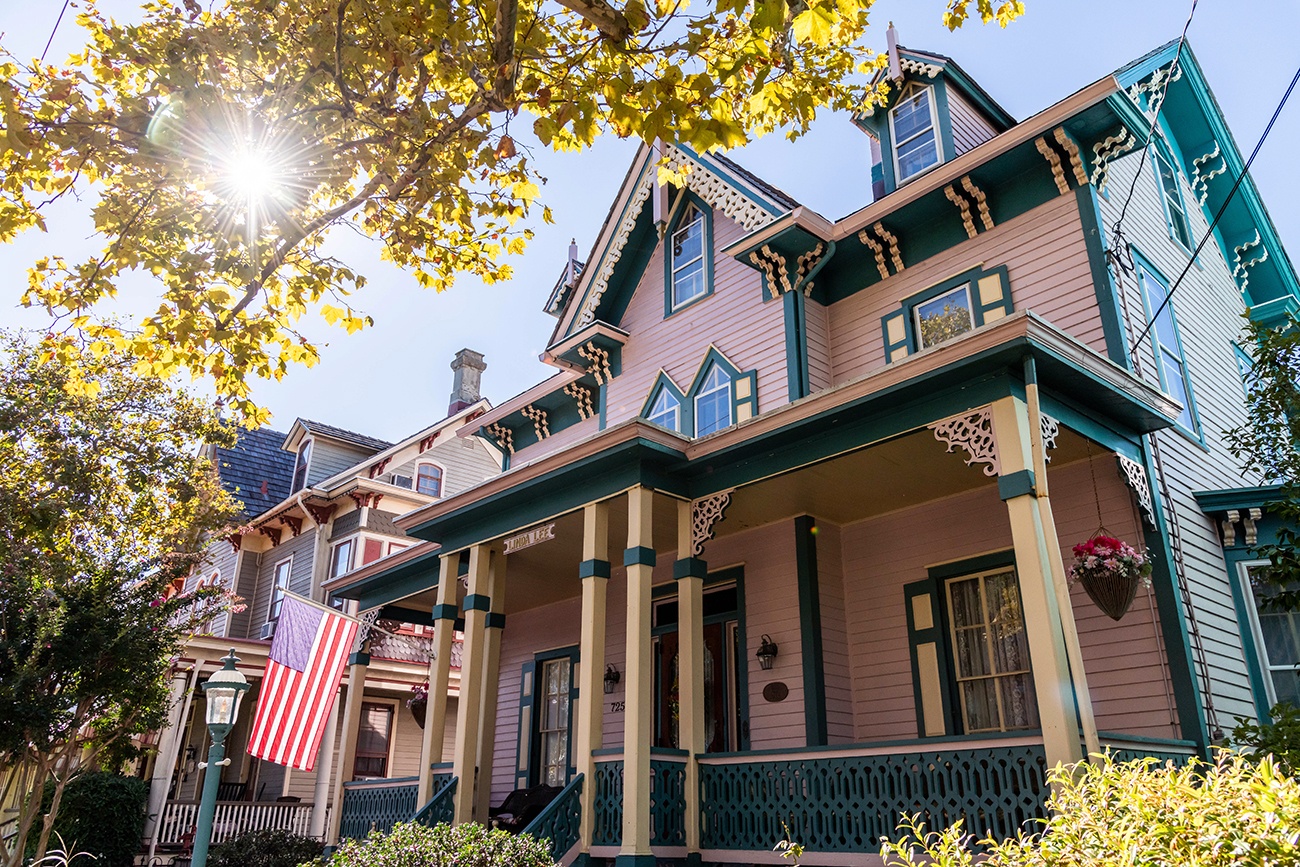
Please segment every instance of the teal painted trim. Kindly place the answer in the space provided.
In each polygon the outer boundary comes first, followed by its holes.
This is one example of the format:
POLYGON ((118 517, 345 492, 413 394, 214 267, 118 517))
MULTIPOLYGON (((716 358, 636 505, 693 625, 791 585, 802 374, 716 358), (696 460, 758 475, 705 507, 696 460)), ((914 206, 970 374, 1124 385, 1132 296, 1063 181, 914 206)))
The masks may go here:
MULTIPOLYGON (((921 737, 857 742, 849 744, 832 744, 816 747, 775 748, 729 752, 713 752, 696 754, 697 760, 744 758, 752 757, 759 759, 775 756, 789 756, 807 753, 814 755, 825 752, 853 751, 857 749, 906 748, 934 748, 937 739, 921 737)), ((968 741, 972 742, 990 740, 1030 738, 1041 736, 1041 731, 1037 729, 1027 729, 1008 732, 989 732, 967 735, 949 735, 944 740, 959 744, 968 741)))
POLYGON ((1040 389, 1041 411, 1108 450, 1140 462, 1142 445, 1140 436, 1131 432, 1122 431, 1099 420, 1096 414, 1078 406, 1062 395, 1046 392, 1040 389))
POLYGON ((684 749, 670 748, 656 746, 652 746, 650 750, 652 757, 672 757, 689 758, 690 752, 684 749))
POLYGON ((674 145, 680 150, 721 178, 743 195, 773 216, 777 216, 786 213, 786 209, 760 195, 737 179, 727 167, 706 155, 697 153, 694 148, 679 142, 674 145))
POLYGON ((932 84, 938 128, 937 132, 941 143, 940 164, 953 160, 956 156, 950 111, 947 95, 947 86, 942 76, 932 84))
POLYGON ((950 682, 948 646, 940 615, 941 606, 939 595, 942 589, 939 581, 931 577, 924 580, 909 583, 903 586, 903 596, 907 630, 918 739, 926 739, 924 712, 924 695, 921 682, 918 645, 931 643, 935 644, 939 680, 943 687, 941 691, 941 716, 944 722, 944 738, 958 731, 948 687, 950 682), (930 596, 931 628, 919 629, 915 620, 915 599, 921 596, 930 596))
MULTIPOLYGON (((1171 298, 1165 309, 1169 313, 1183 376, 1184 386, 1188 396, 1188 411, 1192 424, 1190 431, 1180 423, 1174 428, 1184 431, 1204 448, 1205 444, 1203 431, 1198 412, 1191 372, 1181 336, 1175 304, 1171 298)), ((1136 265, 1161 283, 1167 295, 1171 284, 1166 276, 1134 245, 1130 244, 1130 251, 1136 265)), ((1149 345, 1162 390, 1166 395, 1170 394, 1164 367, 1156 350, 1157 330, 1153 325, 1143 341, 1149 345)), ((1139 272, 1138 280, 1144 311, 1144 324, 1151 324, 1154 308, 1148 296, 1148 290, 1139 272)))
POLYGON ((606 429, 607 425, 606 413, 607 405, 607 383, 600 385, 598 389, 599 408, 598 409, 598 430, 602 431, 606 429))
POLYGON ((1262 508, 1278 502, 1283 498, 1281 485, 1269 485, 1200 492, 1192 494, 1204 512, 1208 513, 1255 507, 1262 508))
POLYGON ((474 610, 483 611, 490 611, 491 607, 491 601, 489 596, 481 594, 470 594, 465 597, 463 601, 463 609, 466 614, 470 611, 474 610))
POLYGON ((705 578, 708 574, 708 566, 705 560, 692 557, 680 558, 675 561, 673 567, 673 577, 678 580, 690 577, 705 578))
POLYGON ((1295 298, 1288 296, 1253 305, 1249 309, 1249 317, 1251 321, 1276 328, 1286 325, 1300 312, 1300 303, 1295 298))
POLYGON ((686 398, 685 394, 667 374, 661 370, 651 387, 644 405, 638 416, 648 421, 653 408, 661 393, 665 391, 678 402, 678 427, 671 429, 679 433, 693 431, 693 422, 692 405, 686 398))
MULTIPOLYGON (((683 420, 685 421, 688 411, 691 422, 689 429, 684 426, 684 432, 694 436, 696 428, 694 414, 695 400, 703 385, 712 365, 716 364, 729 377, 731 385, 731 407, 732 415, 730 427, 736 425, 736 394, 735 385, 737 381, 746 376, 752 376, 752 372, 741 371, 715 347, 711 346, 699 366, 689 388, 684 395, 684 404, 689 406, 689 410, 684 409, 683 420)), ((756 381, 751 381, 751 396, 746 399, 754 401, 754 415, 757 415, 757 398, 756 381)))
POLYGON ((454 604, 446 603, 432 606, 432 617, 436 620, 448 620, 453 621, 459 618, 459 608, 454 604))
POLYGON ((614 860, 615 867, 657 867, 658 863, 657 857, 653 854, 645 855, 630 855, 618 854, 614 860))
POLYGON ((584 780, 584 774, 577 774, 524 829, 521 833, 549 843, 549 856, 554 863, 560 863, 567 852, 580 841, 581 807, 581 796, 584 780))
POLYGON ((1110 360, 1127 370, 1131 370, 1120 310, 1118 292, 1107 263, 1106 238, 1101 229, 1102 220, 1096 189, 1092 184, 1076 187, 1074 193, 1077 204, 1104 336, 1110 360))
MULTIPOLYGON (((570 666, 569 685, 568 720, 567 731, 573 733, 573 714, 578 698, 578 691, 573 669, 580 659, 579 649, 576 645, 534 653, 533 662, 524 664, 533 669, 533 687, 531 701, 530 760, 528 766, 528 782, 529 786, 539 784, 542 758, 539 725, 542 713, 542 702, 544 697, 541 687, 541 679, 543 663, 561 659, 568 659, 570 666)), ((576 773, 574 762, 575 756, 570 748, 566 779, 572 779, 576 773)))
POLYGON ((386 620, 393 620, 414 625, 432 626, 436 623, 435 618, 423 611, 394 605, 384 605, 380 612, 379 619, 386 620))
POLYGON ((623 747, 614 747, 612 748, 604 748, 592 750, 591 755, 596 758, 612 756, 622 756, 624 752, 623 747))
POLYGON ((1014 548, 969 558, 928 568, 927 573, 930 578, 941 581, 1015 565, 1014 548))
POLYGON ((1156 530, 1143 521, 1144 542, 1148 550, 1155 552, 1151 578, 1179 721, 1182 739, 1195 742, 1201 755, 1208 757, 1208 746, 1212 736, 1215 741, 1221 739, 1208 731, 1205 711, 1194 665, 1190 639, 1186 627, 1186 615, 1172 566, 1172 550, 1169 544, 1168 524, 1161 499, 1154 487, 1158 482, 1148 444, 1144 441, 1140 461, 1144 466, 1149 482, 1153 484, 1152 505, 1155 516, 1156 530))
POLYGON ((652 548, 644 546, 625 548, 623 563, 625 567, 637 565, 641 565, 653 567, 656 565, 656 551, 652 548))
POLYGON ((998 481, 999 498, 1005 501, 1017 497, 1036 493, 1036 484, 1035 473, 1031 470, 1026 469, 1009 474, 999 476, 998 481))
POLYGON ((1227 576, 1231 591, 1248 672, 1248 676, 1257 719, 1262 722, 1271 722, 1271 705, 1269 701, 1262 658, 1252 623, 1252 611, 1256 607, 1253 592, 1248 600, 1241 576, 1241 563, 1261 560, 1244 549, 1225 549, 1224 553, 1227 576))
POLYGON ((828 732, 817 554, 814 517, 804 515, 794 519, 796 571, 804 697, 804 712, 807 746, 819 746, 828 743, 828 732))
POLYGON ((382 574, 362 583, 347 589, 346 593, 336 593, 335 596, 341 598, 356 598, 361 601, 360 610, 367 610, 406 598, 422 591, 435 589, 438 583, 435 578, 431 584, 428 574, 416 574, 405 575, 393 580, 382 574))
POLYGON ((437 788, 430 800, 411 817, 411 823, 432 827, 438 824, 451 824, 454 820, 454 803, 453 799, 459 779, 449 773, 452 763, 447 763, 446 782, 437 788))
POLYGON ((469 563, 470 553, 467 549, 460 552, 457 565, 457 577, 464 577, 468 575, 469 571, 469 563))
POLYGON ((514 742, 517 750, 524 753, 515 755, 515 789, 529 788, 530 783, 530 774, 536 752, 533 746, 533 731, 535 724, 532 717, 533 711, 533 695, 536 689, 536 662, 531 660, 522 664, 520 676, 520 691, 517 709, 516 736, 514 742))
POLYGON ((788 400, 792 402, 810 394, 810 378, 806 328, 806 299, 800 291, 786 292, 783 297, 788 400))
POLYGON ((610 561, 601 559, 591 559, 582 561, 579 565, 579 579, 594 577, 609 579, 611 575, 611 565, 610 561))
POLYGON ((715 254, 714 250, 713 211, 710 205, 688 188, 679 192, 679 201, 672 209, 675 213, 663 235, 664 255, 664 320, 712 296, 714 289, 715 254), (673 266, 671 245, 673 232, 677 229, 688 204, 693 204, 702 216, 702 240, 703 271, 705 278, 705 292, 701 295, 674 307, 673 301, 673 266))
MULTIPOLYGON (((914 353, 922 350, 914 312, 917 306, 963 286, 968 286, 968 299, 974 329, 985 325, 986 308, 980 303, 978 295, 978 280, 997 273, 1002 281, 1003 297, 1002 303, 994 305, 1009 314, 1013 311, 1013 302, 1008 269, 1004 265, 986 269, 976 267, 934 284, 903 299, 900 306, 904 319, 910 352, 914 353)), ((887 328, 887 321, 899 312, 894 311, 882 318, 882 330, 887 328)), ((887 329, 884 337, 888 346, 887 329)))
POLYGON ((369 666, 371 658, 369 653, 362 652, 354 652, 348 656, 348 666, 356 665, 369 666))
POLYGON ((1134 735, 1112 732, 1098 731, 1098 737, 1104 740, 1120 740, 1156 746, 1190 749, 1194 749, 1198 746, 1194 742, 1176 739, 1134 735))
POLYGON ((485 626, 489 629, 504 629, 506 622, 506 614, 499 612, 489 612, 486 617, 485 626))

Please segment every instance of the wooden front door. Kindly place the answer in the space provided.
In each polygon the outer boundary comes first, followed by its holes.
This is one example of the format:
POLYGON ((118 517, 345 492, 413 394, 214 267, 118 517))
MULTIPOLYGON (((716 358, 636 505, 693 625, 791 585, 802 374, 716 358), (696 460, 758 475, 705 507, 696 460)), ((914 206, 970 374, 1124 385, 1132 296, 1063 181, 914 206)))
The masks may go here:
MULTIPOLYGON (((718 611, 735 598, 734 588, 723 588, 717 593, 706 593, 704 637, 705 752, 735 751, 741 748, 741 704, 739 700, 738 642, 739 622, 735 611, 718 611)), ((677 749, 679 742, 680 704, 679 699, 679 638, 676 622, 676 602, 670 599, 659 604, 656 611, 655 662, 655 746, 677 749)))

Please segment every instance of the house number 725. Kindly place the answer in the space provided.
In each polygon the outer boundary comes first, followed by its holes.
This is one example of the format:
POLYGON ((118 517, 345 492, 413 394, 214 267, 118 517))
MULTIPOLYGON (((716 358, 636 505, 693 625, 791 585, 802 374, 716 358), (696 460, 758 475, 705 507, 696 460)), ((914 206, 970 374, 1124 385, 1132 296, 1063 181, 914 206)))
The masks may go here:
POLYGON ((611 712, 616 713, 621 713, 625 711, 625 701, 613 701, 611 704, 611 712))

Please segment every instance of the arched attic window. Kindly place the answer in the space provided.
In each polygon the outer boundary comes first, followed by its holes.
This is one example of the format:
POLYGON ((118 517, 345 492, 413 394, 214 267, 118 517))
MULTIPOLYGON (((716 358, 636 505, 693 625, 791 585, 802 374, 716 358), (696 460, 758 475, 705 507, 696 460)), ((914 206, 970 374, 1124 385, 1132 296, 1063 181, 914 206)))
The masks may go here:
POLYGON ((443 486, 443 469, 437 465, 430 462, 421 462, 417 468, 416 489, 418 493, 434 497, 441 497, 443 486))
POLYGON ((684 405, 685 396, 666 373, 661 371, 650 391, 648 399, 640 414, 643 418, 652 423, 679 433, 689 431, 689 413, 684 405))
POLYGON ((706 436, 757 415, 756 371, 741 371, 715 348, 710 348, 684 400, 691 417, 688 424, 683 425, 684 430, 693 430, 695 437, 706 436))

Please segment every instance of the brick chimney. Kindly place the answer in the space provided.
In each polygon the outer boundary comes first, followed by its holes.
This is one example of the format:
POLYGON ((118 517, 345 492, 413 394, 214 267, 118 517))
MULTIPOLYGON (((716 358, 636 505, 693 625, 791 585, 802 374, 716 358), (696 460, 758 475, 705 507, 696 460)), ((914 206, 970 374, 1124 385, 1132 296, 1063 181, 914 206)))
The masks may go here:
POLYGON ((459 351, 450 365, 454 375, 448 415, 452 415, 480 400, 481 374, 487 368, 482 354, 466 348, 459 351))

